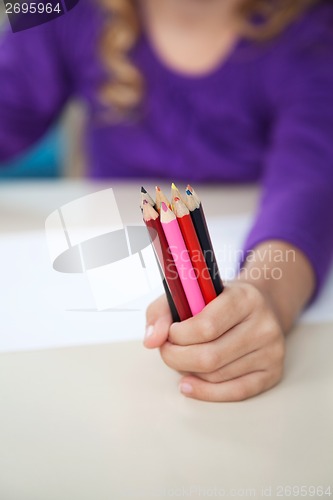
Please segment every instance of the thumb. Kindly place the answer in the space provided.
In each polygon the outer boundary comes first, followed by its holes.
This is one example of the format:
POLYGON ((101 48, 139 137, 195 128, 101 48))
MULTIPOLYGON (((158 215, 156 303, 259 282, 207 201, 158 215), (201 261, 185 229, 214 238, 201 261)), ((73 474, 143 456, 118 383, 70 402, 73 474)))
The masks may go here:
POLYGON ((168 337, 170 325, 173 323, 170 309, 165 294, 148 306, 146 313, 146 333, 144 341, 145 348, 156 348, 164 344, 168 337))

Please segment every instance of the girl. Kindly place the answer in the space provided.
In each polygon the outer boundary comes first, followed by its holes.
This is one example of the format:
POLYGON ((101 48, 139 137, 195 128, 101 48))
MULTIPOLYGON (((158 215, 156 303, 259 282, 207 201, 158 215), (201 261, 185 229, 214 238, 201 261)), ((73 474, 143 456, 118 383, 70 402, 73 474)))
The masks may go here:
POLYGON ((18 154, 39 138, 57 117, 69 99, 75 96, 86 104, 89 119, 86 141, 91 177, 162 177, 167 170, 168 178, 189 181, 249 182, 261 180, 262 196, 256 219, 245 244, 245 252, 253 250, 251 261, 246 261, 238 279, 197 316, 181 323, 172 324, 165 298, 158 299, 147 311, 146 348, 159 347, 164 362, 182 373, 180 389, 187 396, 208 401, 233 401, 248 398, 272 387, 281 379, 285 349, 285 336, 304 307, 320 290, 331 261, 333 251, 333 2, 309 0, 140 0, 106 0, 101 6, 91 0, 81 0, 77 6, 63 17, 30 30, 5 34, 0 45, 0 162, 18 154), (280 279, 273 279, 269 257, 275 250, 288 257, 292 249, 294 259, 282 258, 280 279), (258 271, 256 280, 248 278, 253 267, 258 271))

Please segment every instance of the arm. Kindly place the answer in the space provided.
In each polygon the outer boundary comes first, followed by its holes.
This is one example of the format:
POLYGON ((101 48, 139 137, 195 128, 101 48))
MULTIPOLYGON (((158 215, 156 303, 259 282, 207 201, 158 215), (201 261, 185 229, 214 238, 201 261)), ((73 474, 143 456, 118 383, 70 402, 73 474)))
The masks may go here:
POLYGON ((273 240, 260 244, 253 252, 250 260, 246 262, 239 275, 239 282, 248 284, 255 287, 263 296, 272 310, 280 326, 282 331, 286 334, 290 331, 295 321, 310 299, 313 293, 315 285, 315 278, 313 268, 309 261, 301 251, 286 242, 273 240))
POLYGON ((274 386, 282 378, 285 352, 285 335, 291 328, 301 311, 320 289, 332 261, 333 249, 333 157, 333 66, 332 62, 333 36, 330 30, 321 35, 318 46, 301 47, 290 59, 290 71, 297 61, 296 72, 285 76, 285 85, 278 86, 281 92, 271 96, 275 117, 270 150, 267 157, 261 202, 256 219, 245 246, 246 253, 253 252, 250 259, 246 259, 238 279, 195 317, 180 323, 172 324, 164 298, 151 305, 147 312, 148 337, 144 340, 147 348, 160 347, 161 356, 167 365, 183 373, 180 389, 186 396, 209 401, 237 401, 256 395, 274 386), (285 256, 276 263, 269 252, 265 253, 269 249, 285 256))
POLYGON ((266 70, 262 93, 270 110, 272 121, 270 141, 262 184, 262 194, 256 219, 245 245, 245 250, 253 249, 263 242, 274 239, 283 240, 301 250, 307 258, 314 271, 315 285, 311 299, 315 298, 322 286, 328 273, 333 256, 333 225, 330 220, 333 214, 333 32, 331 28, 333 21, 333 8, 329 5, 308 16, 307 30, 296 30, 293 41, 285 50, 280 59, 272 59, 270 65, 266 70))

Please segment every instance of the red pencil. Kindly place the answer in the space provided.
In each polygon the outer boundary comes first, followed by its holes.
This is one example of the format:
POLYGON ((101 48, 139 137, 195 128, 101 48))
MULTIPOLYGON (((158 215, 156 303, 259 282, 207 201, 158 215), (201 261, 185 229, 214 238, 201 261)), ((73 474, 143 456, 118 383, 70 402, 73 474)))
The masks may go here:
POLYGON ((194 269, 196 273, 198 282, 206 305, 213 300, 217 296, 201 247, 188 209, 181 199, 176 196, 173 200, 173 208, 190 257, 194 269))
POLYGON ((158 212, 148 203, 145 203, 143 207, 143 218, 149 232, 151 240, 154 246, 156 254, 158 258, 171 294, 180 319, 182 321, 191 317, 192 315, 185 293, 167 242, 160 220, 158 212))
POLYGON ((185 205, 185 200, 182 196, 179 190, 175 184, 173 183, 172 182, 171 189, 171 203, 173 206, 175 198, 179 198, 185 205))

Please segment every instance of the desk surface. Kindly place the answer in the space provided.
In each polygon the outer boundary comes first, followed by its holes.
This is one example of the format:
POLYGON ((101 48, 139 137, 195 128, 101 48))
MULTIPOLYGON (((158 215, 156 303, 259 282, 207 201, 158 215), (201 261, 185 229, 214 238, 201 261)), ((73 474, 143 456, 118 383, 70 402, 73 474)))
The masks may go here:
MULTIPOLYGON (((177 389, 178 376, 162 364, 158 352, 145 351, 140 342, 79 347, 0 355, 0 500, 117 500, 123 498, 265 498, 299 498, 319 498, 321 490, 314 493, 313 488, 329 487, 333 496, 333 435, 331 423, 333 414, 333 365, 331 361, 333 348, 332 324, 296 327, 289 339, 284 381, 274 389, 248 401, 222 404, 197 402, 180 396, 177 389), (289 486, 296 487, 290 496, 289 486)), ((59 183, 4 184, 0 185, 0 228, 1 232, 43 229, 46 215, 64 203, 86 193, 98 190, 106 184, 59 183)), ((225 213, 241 213, 254 210, 257 193, 252 187, 236 188, 202 187, 200 192, 204 198, 207 215, 214 215, 221 210, 225 213)), ((137 185, 113 184, 126 223, 139 222, 126 208, 137 195, 137 185)))

